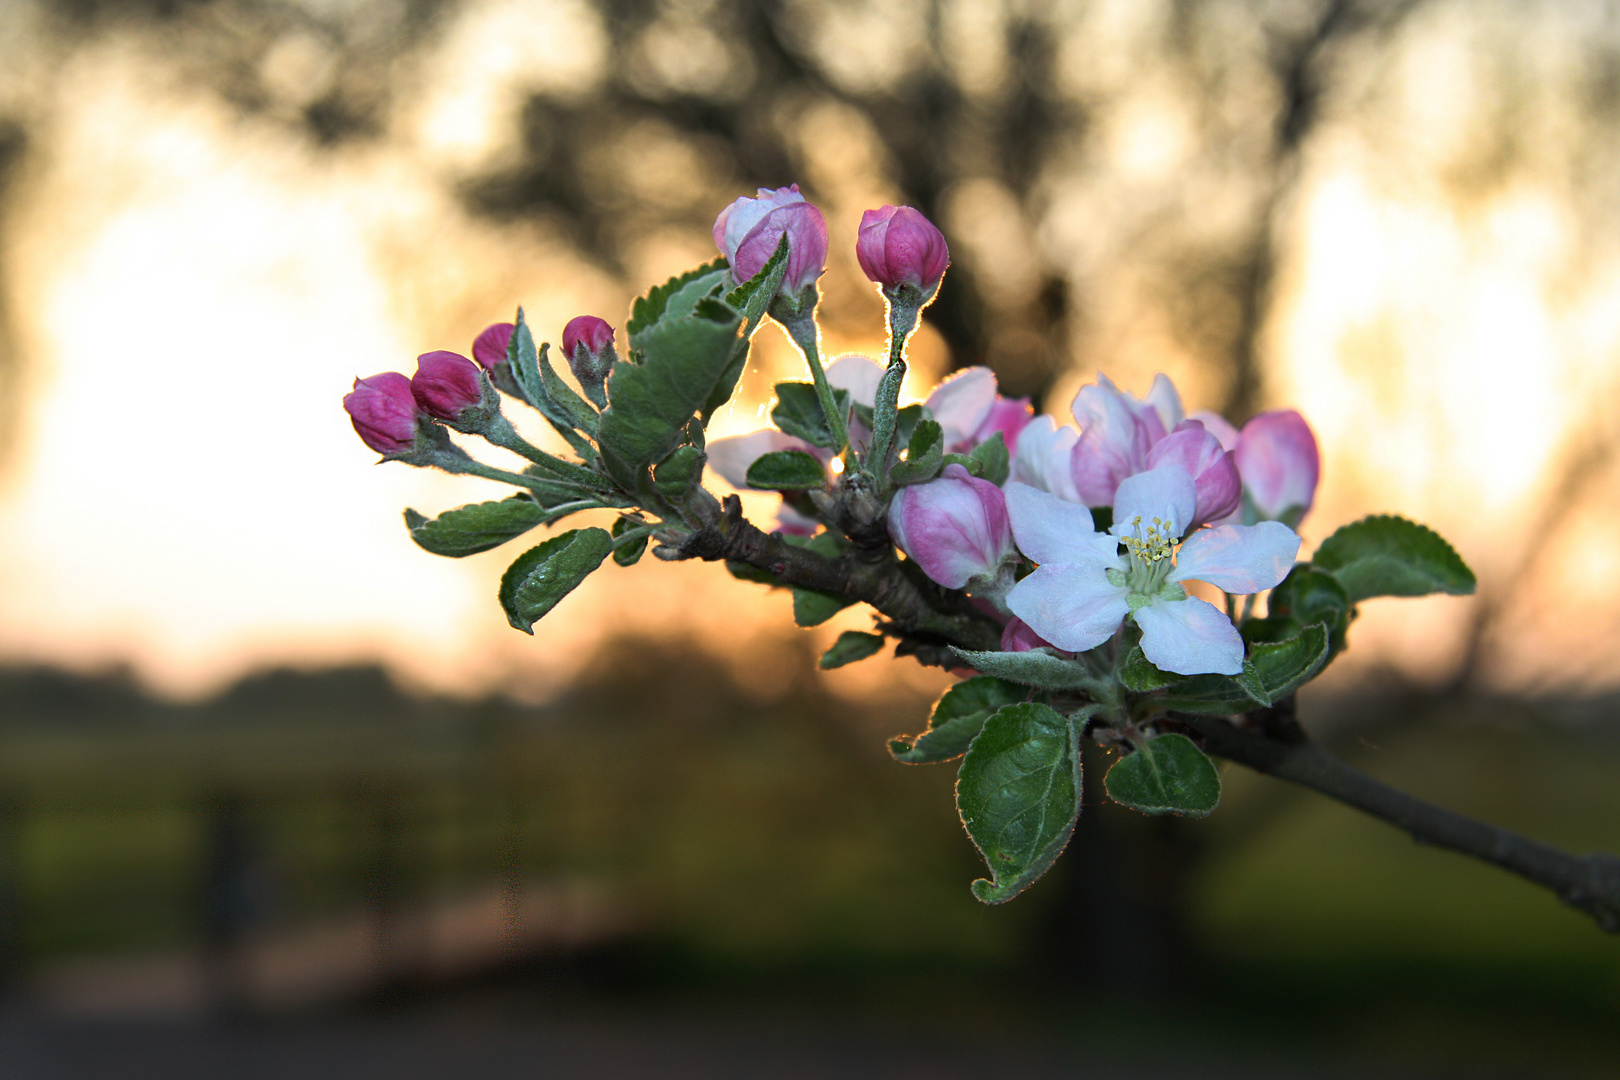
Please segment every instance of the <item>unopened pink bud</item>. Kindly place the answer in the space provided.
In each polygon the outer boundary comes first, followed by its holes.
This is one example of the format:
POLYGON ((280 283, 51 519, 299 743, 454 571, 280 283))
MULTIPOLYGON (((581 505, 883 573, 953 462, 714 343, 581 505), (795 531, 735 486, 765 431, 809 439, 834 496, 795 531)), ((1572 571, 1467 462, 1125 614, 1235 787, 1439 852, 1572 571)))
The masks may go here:
POLYGON ((1189 529, 1225 517, 1238 507, 1241 500, 1242 486, 1233 452, 1224 450, 1218 437, 1196 420, 1181 422, 1174 432, 1157 442, 1147 454, 1146 461, 1148 470, 1169 464, 1180 466, 1193 478, 1196 492, 1196 505, 1189 529))
POLYGON ((515 330, 515 323, 495 323, 485 328, 475 339, 472 348, 473 359, 482 367, 493 374, 502 365, 507 363, 510 338, 515 330))
POLYGON ((423 410, 432 416, 445 421, 456 421, 463 411, 481 403, 483 395, 483 378, 478 367, 465 357, 453 352, 440 350, 418 356, 418 370, 410 381, 410 390, 423 410))
POLYGON ((795 296, 814 283, 824 271, 828 250, 828 233, 821 211, 805 200, 796 184, 773 190, 760 187, 757 198, 741 197, 725 208, 717 218, 713 230, 713 239, 730 264, 733 279, 740 284, 757 274, 774 253, 784 233, 788 236, 790 246, 787 272, 778 294, 795 296))
POLYGON ((1000 644, 1000 652, 1020 652, 1042 647, 1050 647, 1051 643, 1039 635, 1023 621, 1015 616, 1003 629, 1000 644))
POLYGON ((362 379, 356 378, 350 393, 343 398, 343 406, 350 416, 356 432, 367 446, 383 455, 406 452, 414 445, 418 422, 418 405, 413 395, 411 380, 398 372, 388 372, 362 379))
POLYGON ((1029 398, 1008 398, 998 396, 984 421, 975 434, 975 444, 984 442, 998 432, 1003 436, 1003 441, 1010 454, 1016 452, 1020 435, 1034 418, 1029 398))
POLYGON ((581 345, 594 355, 614 345, 615 335, 613 327, 603 319, 590 315, 582 315, 574 318, 565 326, 562 337, 564 354, 571 357, 581 345))
POLYGON ((1319 478, 1320 464, 1316 440, 1304 418, 1293 409, 1263 413, 1252 418, 1243 426, 1235 456, 1244 489, 1260 520, 1278 520, 1294 527, 1311 508, 1319 478))
POLYGON ((889 534, 896 544, 912 558, 930 579, 948 588, 961 589, 973 579, 995 575, 1003 562, 1014 553, 1012 533, 1002 490, 987 481, 972 477, 962 465, 948 465, 940 477, 926 483, 902 488, 892 502, 888 519, 889 534))
POLYGON ((867 277, 889 291, 909 287, 930 295, 938 285, 949 263, 949 251, 943 234, 923 214, 911 207, 886 205, 878 209, 864 211, 858 233, 856 251, 859 263, 867 277))

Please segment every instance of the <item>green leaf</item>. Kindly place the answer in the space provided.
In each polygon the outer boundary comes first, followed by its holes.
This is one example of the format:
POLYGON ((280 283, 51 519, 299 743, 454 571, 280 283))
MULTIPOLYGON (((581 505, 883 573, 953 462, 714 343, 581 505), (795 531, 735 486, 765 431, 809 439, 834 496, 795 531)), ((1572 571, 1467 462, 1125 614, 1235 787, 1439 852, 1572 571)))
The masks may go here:
POLYGON ((1438 592, 1454 595, 1471 595, 1477 583, 1474 575, 1452 547, 1433 530, 1399 517, 1379 514, 1342 527, 1320 545, 1312 561, 1316 568, 1332 574, 1343 587, 1352 603, 1378 596, 1420 596, 1438 592))
POLYGON ((1267 690, 1252 659, 1245 657, 1243 664, 1243 670, 1232 679, 1240 686, 1253 702, 1261 707, 1269 708, 1273 703, 1273 699, 1267 690))
POLYGON ((532 634, 532 626, 606 560, 612 546, 610 534, 605 530, 593 527, 560 533, 522 555, 509 567, 501 581, 499 599, 513 627, 532 634))
POLYGON ((521 305, 517 310, 514 331, 509 339, 507 352, 509 367, 520 390, 528 404, 541 409, 545 396, 538 368, 536 346, 521 305))
POLYGON ((917 423, 909 441, 905 460, 898 462, 890 469, 889 478, 894 485, 902 486, 924 482, 937 476, 943 464, 944 452, 943 430, 935 420, 925 419, 917 423))
MULTIPOLYGON (((834 439, 829 430, 813 382, 783 382, 775 385, 777 401, 771 414, 774 425, 785 433, 802 439, 818 447, 833 448, 834 439)), ((835 406, 848 412, 850 399, 847 391, 832 387, 835 406)))
POLYGON ((820 658, 819 667, 823 670, 829 670, 865 659, 878 653, 884 648, 887 639, 883 635, 846 630, 820 658))
MULTIPOLYGON (((638 540, 629 542, 613 549, 612 558, 619 565, 627 567, 635 565, 643 555, 648 545, 649 536, 643 536, 638 540)), ((642 528, 629 518, 619 517, 613 524, 610 530, 612 540, 617 541, 632 529, 642 528)))
POLYGON ((1105 789, 1109 797, 1122 805, 1153 815, 1173 814, 1191 817, 1205 817, 1217 807, 1221 793, 1220 779, 1214 764, 1191 740, 1181 734, 1163 734, 1151 739, 1113 765, 1105 777, 1105 789))
POLYGON ((706 401, 726 370, 737 342, 740 318, 718 302, 703 300, 689 316, 657 322, 641 335, 640 363, 622 361, 615 366, 608 380, 609 407, 601 414, 599 428, 602 459, 615 479, 634 492, 641 470, 670 454, 682 440, 687 424, 706 401))
POLYGON ((688 314, 699 298, 714 293, 729 277, 728 263, 722 257, 670 279, 634 301, 627 329, 632 347, 640 348, 637 339, 642 332, 656 323, 670 307, 672 298, 681 293, 682 303, 675 305, 677 317, 688 314), (688 286, 693 286, 692 290, 682 293, 688 286))
POLYGON ((555 431, 565 439, 582 460, 591 461, 595 456, 595 448, 577 429, 583 427, 594 436, 599 428, 596 412, 562 382, 548 359, 549 343, 543 343, 540 347, 532 376, 539 388, 539 399, 532 402, 555 431), (574 415, 569 404, 555 396, 554 390, 562 393, 578 405, 584 414, 583 423, 574 415))
POLYGON ((653 474, 655 486, 660 494, 671 501, 678 502, 699 482, 706 458, 702 451, 688 443, 679 447, 666 459, 655 467, 653 474))
POLYGON ((411 509, 405 510, 405 521, 413 541, 425 550, 438 555, 458 558, 492 549, 536 527, 546 517, 546 509, 527 496, 520 495, 501 500, 471 504, 447 511, 432 520, 411 509))
POLYGON ((1316 675, 1326 661, 1329 653, 1329 636, 1325 625, 1316 624, 1306 628, 1296 636, 1282 642, 1253 644, 1248 662, 1253 664, 1254 693, 1236 678, 1215 674, 1199 675, 1181 679, 1166 687, 1160 704, 1168 710, 1213 715, 1231 715, 1249 710, 1260 700, 1259 693, 1273 702, 1292 692, 1316 675))
POLYGON ((1107 533, 1113 524, 1113 511, 1111 506, 1089 507, 1095 530, 1100 533, 1107 533))
POLYGON ((823 489, 827 482, 825 466, 810 454, 796 450, 770 452, 762 455, 751 464, 747 472, 746 481, 750 488, 781 491, 823 489))
POLYGON ((1005 484, 1010 474, 1010 455, 1006 446, 1002 433, 998 431, 974 448, 969 456, 979 464, 979 469, 971 470, 975 476, 980 476, 999 487, 1005 484))
POLYGON ((789 247, 788 238, 785 232, 774 254, 752 278, 725 295, 724 303, 742 315, 743 327, 731 361, 699 413, 705 425, 714 411, 730 399, 747 364, 751 338, 761 322, 787 271, 789 247))
POLYGON ((1182 677, 1162 670, 1147 660, 1139 645, 1133 645, 1119 664, 1118 674, 1120 682, 1129 690, 1140 693, 1150 692, 1175 684, 1182 677))
MULTIPOLYGON (((1334 576, 1314 568, 1309 564, 1301 564, 1294 567, 1283 581, 1270 592, 1268 599, 1268 619, 1287 619, 1300 627, 1320 622, 1329 628, 1332 650, 1336 653, 1345 647, 1346 632, 1352 609, 1352 603, 1346 590, 1334 576)), ((1252 632, 1246 624, 1243 629, 1246 637, 1263 635, 1265 627, 1252 632)))
POLYGON ((839 596, 794 587, 792 591, 794 620, 797 626, 807 628, 820 625, 845 608, 852 605, 854 601, 839 596))
POLYGON ((949 688, 936 704, 930 717, 928 730, 919 735, 897 737, 889 742, 891 755, 901 762, 921 764, 949 760, 963 754, 991 715, 1003 706, 1027 701, 1031 693, 1028 688, 990 676, 982 675, 964 680, 949 688))
POLYGON ((1043 703, 1025 703, 1004 706, 989 717, 967 751, 956 782, 957 804, 966 830, 986 861, 993 877, 973 882, 973 896, 987 904, 1005 903, 1039 878, 1055 861, 1070 837, 1079 812, 1082 781, 1075 725, 1043 703))
POLYGON ((762 584, 775 588, 782 585, 778 578, 767 571, 742 562, 727 560, 725 564, 727 570, 733 577, 743 581, 762 584))
POLYGON ((597 433, 598 419, 597 410, 567 384, 552 365, 547 356, 547 349, 542 348, 539 358, 539 364, 541 381, 549 399, 572 424, 576 428, 594 437, 597 433))
POLYGON ((1048 689, 1072 689, 1086 687, 1095 682, 1095 677, 1083 662, 1055 655, 1055 651, 1042 648, 1019 652, 973 651, 952 648, 954 652, 966 663, 982 673, 1024 685, 1048 689))

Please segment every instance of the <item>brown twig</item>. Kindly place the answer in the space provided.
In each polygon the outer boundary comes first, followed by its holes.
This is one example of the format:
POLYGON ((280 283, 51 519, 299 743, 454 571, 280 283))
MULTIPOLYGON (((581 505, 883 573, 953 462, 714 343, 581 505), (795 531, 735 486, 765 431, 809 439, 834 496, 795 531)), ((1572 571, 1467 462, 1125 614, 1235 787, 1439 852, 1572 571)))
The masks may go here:
POLYGON ((743 517, 738 496, 727 496, 718 522, 692 531, 677 547, 673 557, 744 563, 769 574, 782 585, 835 595, 872 606, 913 646, 912 656, 946 657, 945 645, 978 650, 997 648, 1000 630, 993 620, 972 608, 961 595, 926 587, 907 575, 893 555, 879 561, 850 557, 828 558, 785 541, 780 534, 766 534, 743 517))
POLYGON ((1199 734, 1206 751, 1264 773, 1307 787, 1403 829, 1418 842, 1449 849, 1486 861, 1554 891, 1565 903, 1591 915, 1605 932, 1620 933, 1620 858, 1600 852, 1579 857, 1517 833, 1445 810, 1384 784, 1343 761, 1304 733, 1289 715, 1264 716, 1261 731, 1237 727, 1223 719, 1174 713, 1171 718, 1199 734))

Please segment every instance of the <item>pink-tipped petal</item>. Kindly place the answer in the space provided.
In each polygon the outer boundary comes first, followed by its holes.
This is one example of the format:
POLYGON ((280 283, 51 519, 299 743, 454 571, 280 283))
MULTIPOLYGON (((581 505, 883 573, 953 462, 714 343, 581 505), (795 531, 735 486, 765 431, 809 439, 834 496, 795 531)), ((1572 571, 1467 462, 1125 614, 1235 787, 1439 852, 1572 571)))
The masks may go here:
POLYGON ((1184 409, 1178 392, 1169 378, 1160 372, 1155 375, 1149 391, 1142 402, 1152 410, 1159 420, 1165 432, 1174 431, 1184 420, 1184 409))
POLYGON ((411 390, 419 406, 427 413, 441 420, 454 421, 467 409, 480 404, 483 394, 483 377, 479 367, 467 358, 453 352, 440 350, 418 356, 418 370, 410 379, 411 390))
POLYGON ((1136 610, 1133 617, 1142 631, 1141 647, 1147 659, 1162 670, 1183 675, 1193 675, 1210 673, 1234 675, 1243 671, 1244 645, 1240 634, 1227 616, 1207 602, 1194 597, 1176 601, 1156 601, 1136 610))
POLYGON ((856 249, 858 262, 869 279, 887 288, 894 289, 907 286, 929 293, 937 286, 949 263, 948 247, 942 234, 925 216, 912 207, 885 206, 879 209, 865 211, 859 228, 856 249))
POLYGON ((789 237, 789 253, 786 273, 779 291, 796 294, 815 282, 824 271, 828 249, 828 235, 825 220, 817 207, 799 200, 777 208, 760 219, 739 244, 731 261, 733 276, 739 283, 749 279, 759 272, 774 253, 784 233, 789 237))
POLYGON ((1012 535, 1002 491, 990 482, 971 477, 961 465, 949 465, 937 479, 901 489, 891 504, 888 521, 891 538, 932 580, 948 588, 960 589, 976 578, 994 575, 1004 561, 1013 554, 1012 535))
POLYGON ((1244 424, 1236 454, 1236 464, 1249 498, 1261 518, 1287 521, 1295 525, 1312 506, 1320 472, 1318 449, 1313 433, 1303 417, 1295 410, 1262 413, 1244 424))
POLYGON ((1014 616, 1007 624, 1002 631, 999 649, 1005 652, 1021 652, 1036 648, 1047 647, 1052 644, 1039 635, 1022 620, 1014 616))
POLYGON ((964 452, 975 444, 974 435, 989 416, 997 397, 997 384, 993 372, 988 367, 976 366, 961 370, 937 386, 924 403, 934 418, 943 427, 947 452, 964 452))
POLYGON ((1028 398, 1011 398, 997 397, 984 421, 974 435, 974 445, 988 441, 995 433, 1000 433, 1009 453, 1016 453, 1020 437, 1032 420, 1032 409, 1028 398))
POLYGON ((1174 432, 1158 442, 1146 456, 1149 469, 1171 464, 1179 466, 1194 478, 1197 496, 1195 513, 1187 528, 1225 517, 1239 506, 1241 499, 1241 482, 1232 453, 1223 450, 1217 437, 1196 420, 1182 422, 1174 432))
POLYGON ((1237 448, 1240 436, 1239 430, 1219 414, 1205 409, 1188 414, 1187 419, 1199 422, 1209 431, 1216 436, 1224 450, 1231 451, 1237 448))

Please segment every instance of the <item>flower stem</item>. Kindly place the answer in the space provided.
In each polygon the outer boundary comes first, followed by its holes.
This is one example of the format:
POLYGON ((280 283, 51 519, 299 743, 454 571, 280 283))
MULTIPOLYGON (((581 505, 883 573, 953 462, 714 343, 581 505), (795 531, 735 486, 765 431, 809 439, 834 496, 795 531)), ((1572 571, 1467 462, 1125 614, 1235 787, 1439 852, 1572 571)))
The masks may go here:
MULTIPOLYGON (((790 337, 803 354, 811 371, 813 383, 837 451, 841 457, 847 458, 850 447, 847 425, 842 410, 838 409, 830 385, 827 381, 819 356, 819 328, 812 310, 801 317, 790 319, 783 323, 790 337)), ((846 467, 851 463, 846 459, 846 467)))

